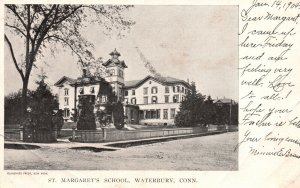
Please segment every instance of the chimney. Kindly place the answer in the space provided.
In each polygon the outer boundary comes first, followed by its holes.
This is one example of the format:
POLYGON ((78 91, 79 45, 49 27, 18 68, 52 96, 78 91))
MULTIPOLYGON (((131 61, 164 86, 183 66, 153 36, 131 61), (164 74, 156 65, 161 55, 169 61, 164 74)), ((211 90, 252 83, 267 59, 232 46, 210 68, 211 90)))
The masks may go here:
POLYGON ((189 85, 189 79, 187 77, 187 82, 189 85))

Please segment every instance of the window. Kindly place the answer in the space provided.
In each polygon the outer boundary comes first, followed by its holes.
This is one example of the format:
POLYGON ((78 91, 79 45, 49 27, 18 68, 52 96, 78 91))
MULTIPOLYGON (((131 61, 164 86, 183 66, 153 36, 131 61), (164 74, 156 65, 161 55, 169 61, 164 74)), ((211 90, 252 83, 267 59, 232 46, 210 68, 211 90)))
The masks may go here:
POLYGON ((114 76, 115 74, 115 70, 113 69, 109 70, 108 71, 108 76, 114 76))
POLYGON ((179 102, 179 96, 178 95, 174 95, 173 98, 173 102, 175 103, 179 102))
POLYGON ((64 99, 64 104, 65 106, 69 105, 69 99, 70 98, 66 97, 64 99))
POLYGON ((69 117, 70 115, 70 111, 67 107, 65 110, 64 108, 64 117, 69 117))
POLYGON ((69 89, 67 88, 64 89, 65 96, 68 96, 69 95, 68 91, 69 93, 69 89))
POLYGON ((126 89, 124 92, 125 97, 126 96, 128 96, 128 91, 126 89))
POLYGON ((158 109, 157 112, 157 119, 160 119, 160 109, 158 109))
POLYGON ((177 92, 180 92, 180 86, 177 86, 177 92))
POLYGON ((124 100, 126 105, 127 103, 128 105, 128 98, 126 98, 124 100))
POLYGON ((145 96, 146 95, 148 94, 148 88, 146 87, 147 88, 143 88, 143 92, 145 96))
POLYGON ((106 96, 102 96, 101 99, 101 103, 103 103, 107 102, 107 97, 106 96))
POLYGON ((119 69, 118 74, 122 79, 123 77, 123 71, 119 69))
POLYGON ((169 87, 167 86, 165 86, 165 93, 169 93, 169 87))
POLYGON ((151 119, 156 119, 157 117, 157 111, 155 110, 151 110, 151 119))
POLYGON ((182 88, 182 92, 183 94, 185 90, 183 86, 182 88))
POLYGON ((136 104, 136 98, 132 98, 131 100, 131 104, 136 104))
POLYGON ((79 94, 84 94, 84 88, 80 88, 79 90, 79 94))
POLYGON ((148 97, 144 97, 144 104, 148 104, 148 97))
POLYGON ((171 109, 170 110, 170 115, 171 117, 169 118, 174 119, 175 117, 175 109, 173 108, 171 109))
POLYGON ((146 115, 145 119, 150 119, 151 117, 151 111, 146 111, 146 115))
POLYGON ((152 87, 151 90, 152 95, 153 94, 157 94, 158 89, 156 88, 158 87, 152 87))
POLYGON ((91 87, 90 89, 90 93, 92 93, 92 95, 95 91, 94 87, 91 87))
POLYGON ((132 95, 135 95, 135 90, 132 90, 132 95))
POLYGON ((139 117, 140 119, 144 119, 144 111, 140 110, 139 113, 139 117))
POLYGON ((169 103, 169 96, 165 96, 165 103, 169 103))
POLYGON ((176 91, 176 87, 174 85, 173 87, 173 93, 177 92, 176 91))
POLYGON ((160 119, 160 109, 152 109, 150 110, 144 111, 140 111, 139 114, 140 119, 160 119))
POLYGON ((158 101, 157 100, 157 96, 152 96, 152 103, 157 103, 158 101))
POLYGON ((163 112, 163 119, 168 119, 168 109, 164 109, 163 112))

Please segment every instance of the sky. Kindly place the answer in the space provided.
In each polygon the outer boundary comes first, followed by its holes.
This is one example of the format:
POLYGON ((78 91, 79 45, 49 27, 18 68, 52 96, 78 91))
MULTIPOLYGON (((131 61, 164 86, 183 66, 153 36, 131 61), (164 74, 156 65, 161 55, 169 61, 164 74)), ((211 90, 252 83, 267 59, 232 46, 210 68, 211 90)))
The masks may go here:
MULTIPOLYGON (((230 98, 238 100, 238 6, 166 6, 148 5, 146 6, 136 6, 128 11, 125 16, 137 22, 126 35, 126 36, 120 39, 114 35, 110 36, 104 35, 101 25, 89 25, 86 29, 82 31, 83 35, 86 39, 94 44, 95 48, 93 53, 96 58, 101 57, 105 60, 110 58, 109 53, 116 48, 121 54, 120 59, 125 61, 128 67, 125 71, 125 80, 134 80, 141 79, 150 74, 145 67, 143 62, 137 52, 136 47, 140 50, 155 69, 163 76, 170 76, 187 81, 187 79, 196 83, 197 90, 204 95, 210 95, 214 98, 230 98)), ((63 76, 74 78, 81 76, 81 70, 77 63, 77 58, 67 49, 58 49, 53 57, 49 52, 45 51, 42 58, 38 59, 38 67, 33 70, 30 80, 29 88, 32 89, 36 87, 35 81, 42 68, 48 77, 46 81, 51 87, 54 93, 57 89, 52 85, 63 76)), ((4 90, 6 95, 16 91, 22 87, 21 79, 14 66, 7 45, 4 46, 4 64, 4 90)), ((14 45, 22 45, 13 40, 14 45)))

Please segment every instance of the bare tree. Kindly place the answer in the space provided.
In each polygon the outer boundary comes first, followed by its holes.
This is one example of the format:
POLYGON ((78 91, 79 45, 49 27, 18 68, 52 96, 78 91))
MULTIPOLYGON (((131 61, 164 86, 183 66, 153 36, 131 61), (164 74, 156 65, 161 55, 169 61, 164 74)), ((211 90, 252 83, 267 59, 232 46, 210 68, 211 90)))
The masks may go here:
POLYGON ((5 24, 5 41, 8 45, 9 50, 15 67, 22 79, 22 110, 24 114, 27 104, 27 97, 26 95, 30 76, 33 67, 38 65, 37 58, 41 56, 45 48, 50 48, 52 51, 55 50, 58 44, 68 48, 78 57, 80 63, 83 65, 87 64, 94 59, 91 49, 93 48, 93 44, 86 40, 80 32, 85 22, 90 22, 99 24, 104 32, 108 33, 114 30, 121 36, 123 33, 122 31, 130 29, 134 22, 124 17, 122 13, 123 12, 133 6, 125 5, 55 5, 56 4, 50 5, 16 5, 8 4, 4 6, 6 11, 5 24), (15 48, 10 37, 16 37, 21 38, 24 42, 24 49, 15 48), (25 51, 24 56, 21 61, 18 61, 16 57, 16 51, 25 51), (14 35, 9 36, 9 33, 14 35))

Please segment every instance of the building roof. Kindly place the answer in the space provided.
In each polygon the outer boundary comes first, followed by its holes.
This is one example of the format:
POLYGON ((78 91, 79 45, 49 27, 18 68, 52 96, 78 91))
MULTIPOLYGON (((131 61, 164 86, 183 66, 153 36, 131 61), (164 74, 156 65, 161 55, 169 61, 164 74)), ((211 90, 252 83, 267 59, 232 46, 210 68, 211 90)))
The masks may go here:
POLYGON ((132 80, 130 81, 125 81, 125 87, 133 87, 142 80, 132 80))
POLYGON ((102 82, 106 82, 105 79, 102 78, 100 79, 93 77, 83 77, 85 78, 80 77, 76 79, 71 78, 64 76, 61 79, 55 83, 54 85, 58 87, 62 86, 64 82, 68 81, 71 84, 69 85, 73 85, 77 84, 78 86, 81 85, 97 83, 102 82))
POLYGON ((115 58, 112 58, 108 60, 102 64, 102 65, 106 67, 112 64, 113 65, 119 65, 124 68, 128 68, 124 61, 122 60, 121 62, 120 60, 115 58))
POLYGON ((76 81, 76 79, 73 79, 69 77, 65 76, 64 76, 60 79, 53 85, 58 86, 60 85, 66 81, 70 82, 70 84, 74 84, 76 81))
POLYGON ((150 79, 152 79, 160 83, 167 85, 171 85, 181 83, 187 86, 187 87, 191 87, 189 86, 191 85, 183 80, 181 80, 176 78, 170 77, 154 77, 149 75, 143 79, 139 80, 125 81, 125 88, 134 88, 139 86, 145 82, 150 79))
POLYGON ((234 105, 235 101, 234 100, 226 98, 222 98, 224 99, 216 99, 215 98, 214 103, 219 103, 228 104, 233 103, 234 105))
POLYGON ((114 56, 114 55, 121 56, 121 55, 116 49, 115 47, 115 50, 110 53, 109 55, 114 56))
POLYGON ((112 64, 113 65, 118 65, 124 68, 128 68, 124 61, 123 60, 119 60, 118 57, 122 55, 115 49, 115 50, 110 53, 109 55, 113 56, 108 60, 102 64, 102 65, 106 67, 112 64), (116 55, 117 57, 115 58, 114 56, 116 55))

